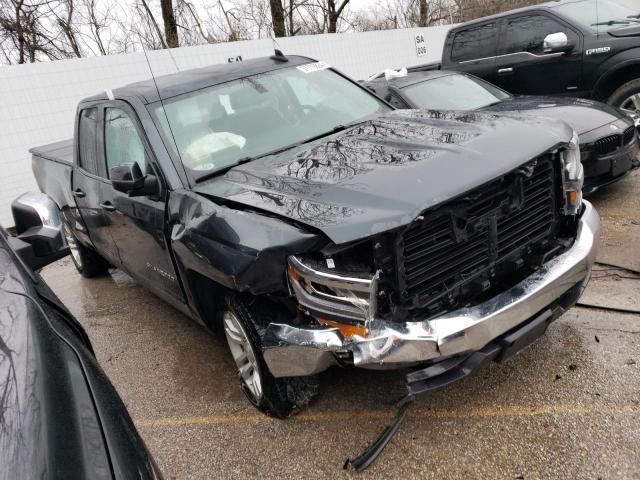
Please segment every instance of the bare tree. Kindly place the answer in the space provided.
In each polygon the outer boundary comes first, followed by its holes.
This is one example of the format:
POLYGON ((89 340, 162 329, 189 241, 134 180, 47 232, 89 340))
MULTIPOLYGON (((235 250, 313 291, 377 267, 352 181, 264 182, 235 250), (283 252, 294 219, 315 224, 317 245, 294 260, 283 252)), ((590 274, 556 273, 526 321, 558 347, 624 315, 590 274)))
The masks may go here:
POLYGON ((169 48, 175 48, 179 47, 177 24, 173 8, 172 0, 160 0, 163 21, 165 33, 166 43, 169 48))
POLYGON ((64 42, 60 42, 61 31, 54 21, 54 29, 48 28, 51 21, 51 5, 58 6, 60 2, 55 0, 28 1, 24 0, 0 0, 0 30, 1 38, 5 39, 11 47, 12 55, 15 59, 15 63, 36 62, 39 54, 49 59, 57 59, 72 56, 64 42))
POLYGON ((539 0, 378 0, 377 4, 356 10, 360 3, 346 0, 128 0, 124 2, 117 0, 0 0, 0 63, 20 63, 95 55, 104 55, 134 51, 140 48, 156 49, 254 38, 277 37, 314 34, 430 26, 464 21, 535 3, 539 0))
POLYGON ((12 60, 10 55, 9 54, 9 53, 2 43, 1 41, 0 43, 0 51, 5 62, 5 63, 10 64, 12 63, 12 60))
POLYGON ((247 25, 247 33, 254 38, 261 38, 271 36, 272 29, 272 25, 269 0, 236 0, 234 5, 243 22, 247 25))
POLYGON ((420 27, 424 27, 428 26, 428 4, 427 0, 418 0, 419 2, 419 15, 418 26, 420 27))
POLYGON ((335 0, 327 0, 328 22, 328 26, 327 33, 336 33, 338 20, 342 14, 345 8, 348 4, 350 0, 343 0, 337 7, 335 0))
POLYGON ((84 0, 83 4, 86 16, 85 21, 89 28, 90 34, 97 47, 100 54, 103 55, 107 55, 107 50, 102 38, 102 32, 107 25, 106 20, 101 18, 98 13, 96 4, 96 0, 84 0))
POLYGON ((152 26, 155 31, 162 46, 162 48, 168 48, 167 44, 160 28, 146 0, 141 0, 142 5, 145 18, 147 21, 149 26, 152 26))
POLYGON ((178 19, 177 23, 182 33, 182 44, 191 45, 201 43, 202 40, 208 43, 216 43, 219 41, 213 33, 211 33, 198 14, 195 7, 192 3, 185 0, 178 0, 176 7, 176 15, 178 19))
POLYGON ((26 62, 27 42, 28 33, 25 31, 30 23, 28 19, 29 11, 25 4, 25 0, 3 0, 1 5, 0 16, 0 27, 2 28, 3 34, 15 48, 17 52, 17 63, 21 64, 26 62))
MULTIPOLYGON (((65 42, 74 56, 79 58, 83 56, 80 48, 80 44, 78 40, 78 34, 77 27, 74 16, 74 0, 64 0, 58 3, 50 2, 46 3, 51 17, 60 30, 65 42)), ((57 47, 63 55, 66 48, 57 47)))
POLYGON ((455 13, 452 15, 455 22, 462 22, 485 16, 503 12, 509 10, 539 3, 539 0, 450 0, 456 6, 452 9, 455 13))
POLYGON ((272 26, 275 37, 282 37, 286 36, 285 22, 284 13, 284 9, 281 0, 270 0, 270 5, 272 21, 272 26))

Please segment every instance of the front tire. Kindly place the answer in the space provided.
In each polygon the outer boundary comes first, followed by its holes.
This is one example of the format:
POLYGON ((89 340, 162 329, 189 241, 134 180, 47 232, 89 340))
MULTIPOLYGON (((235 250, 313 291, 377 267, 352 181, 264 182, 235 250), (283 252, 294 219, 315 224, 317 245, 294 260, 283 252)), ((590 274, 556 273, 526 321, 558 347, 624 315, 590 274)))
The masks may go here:
POLYGON ((110 265, 105 259, 96 252, 89 249, 77 241, 66 221, 63 224, 63 226, 66 240, 71 252, 71 258, 78 272, 83 276, 87 278, 95 277, 106 274, 110 265))
POLYGON ((608 104, 621 109, 626 113, 632 116, 637 117, 640 113, 640 79, 634 79, 623 84, 612 93, 607 102, 608 104))
POLYGON ((241 388, 247 398, 257 409, 270 416, 278 418, 286 418, 313 401, 319 393, 319 385, 317 377, 298 377, 276 378, 272 376, 264 360, 258 328, 264 328, 268 323, 268 312, 259 311, 253 303, 249 300, 230 295, 227 299, 227 307, 223 315, 222 321, 226 339, 237 369, 241 388))

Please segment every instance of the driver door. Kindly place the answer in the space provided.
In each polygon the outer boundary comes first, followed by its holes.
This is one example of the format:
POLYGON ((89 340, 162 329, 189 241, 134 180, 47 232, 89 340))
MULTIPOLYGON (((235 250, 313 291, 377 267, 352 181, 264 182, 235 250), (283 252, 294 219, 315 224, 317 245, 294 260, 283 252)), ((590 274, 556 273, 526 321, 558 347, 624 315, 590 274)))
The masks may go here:
POLYGON ((501 24, 498 55, 496 59, 496 85, 514 94, 540 95, 549 94, 575 94, 579 93, 582 74, 582 39, 580 34, 559 20, 541 11, 504 17, 501 24), (545 53, 543 47, 544 39, 548 34, 563 32, 574 46, 573 50, 566 52, 545 53))
MULTIPOLYGON (((169 295, 180 302, 184 301, 183 295, 166 240, 165 204, 166 190, 163 185, 158 196, 142 196, 130 197, 126 194, 115 190, 110 182, 109 187, 111 208, 109 212, 111 236, 118 250, 121 268, 156 293, 169 295)), ((125 101, 112 101, 102 105, 102 153, 108 179, 112 168, 122 163, 137 162, 143 173, 156 175, 162 184, 161 176, 150 147, 146 141, 141 125, 134 111, 125 101)))

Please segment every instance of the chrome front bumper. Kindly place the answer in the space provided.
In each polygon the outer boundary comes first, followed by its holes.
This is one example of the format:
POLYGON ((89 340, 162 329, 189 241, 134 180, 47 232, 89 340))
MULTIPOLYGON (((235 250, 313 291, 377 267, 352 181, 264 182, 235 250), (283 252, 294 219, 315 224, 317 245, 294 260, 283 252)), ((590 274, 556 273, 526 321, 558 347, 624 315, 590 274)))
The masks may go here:
POLYGON ((476 306, 457 310, 436 318, 419 322, 395 323, 375 319, 368 322, 368 336, 345 337, 337 328, 319 327, 297 327, 285 324, 272 323, 268 327, 263 341, 264 357, 272 374, 277 377, 308 375, 321 372, 336 362, 336 354, 352 353, 354 366, 374 368, 399 368, 409 364, 480 350, 490 342, 529 319, 553 303, 574 286, 581 284, 586 287, 596 255, 599 226, 599 216, 591 203, 584 201, 584 210, 579 221, 576 241, 569 250, 541 266, 537 271, 510 289, 476 306))

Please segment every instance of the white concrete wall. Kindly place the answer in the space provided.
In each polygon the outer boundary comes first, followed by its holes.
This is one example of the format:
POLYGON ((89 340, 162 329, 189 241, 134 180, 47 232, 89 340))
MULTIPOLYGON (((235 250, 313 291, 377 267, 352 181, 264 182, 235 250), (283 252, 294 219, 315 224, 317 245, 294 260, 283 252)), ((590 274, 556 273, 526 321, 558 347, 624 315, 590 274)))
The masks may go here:
MULTIPOLYGON (((74 111, 79 100, 109 88, 115 88, 131 82, 150 78, 150 72, 143 53, 128 54, 13 66, 0 66, 0 225, 13 226, 10 210, 10 202, 22 192, 38 189, 31 171, 29 148, 72 137, 74 111)), ((306 36, 278 39, 279 48, 286 54, 301 54, 323 60, 359 80, 386 68, 395 68, 439 60, 448 26, 426 28, 357 33, 306 36), (427 56, 418 57, 416 53, 415 34, 423 34, 427 45, 427 56)), ((245 59, 270 55, 274 52, 272 40, 253 40, 239 42, 180 48, 171 51, 180 70, 227 62, 228 58, 240 55, 245 59)), ((148 52, 154 75, 176 72, 176 68, 167 51, 148 52)))

